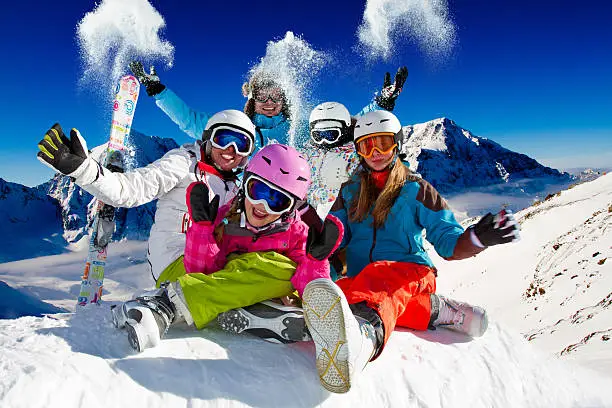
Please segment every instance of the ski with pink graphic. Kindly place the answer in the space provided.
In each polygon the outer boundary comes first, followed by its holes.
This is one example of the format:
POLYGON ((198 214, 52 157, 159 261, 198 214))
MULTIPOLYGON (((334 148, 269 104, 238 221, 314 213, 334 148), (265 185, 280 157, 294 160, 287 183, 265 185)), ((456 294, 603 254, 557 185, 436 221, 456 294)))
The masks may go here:
MULTIPOLYGON (((83 306, 89 303, 99 303, 101 299, 107 256, 107 247, 115 230, 115 208, 98 200, 93 221, 87 259, 78 297, 77 304, 83 306)), ((109 140, 104 161, 104 167, 113 172, 123 172, 123 159, 125 148, 125 138, 129 135, 139 94, 140 84, 134 76, 128 75, 122 77, 117 86, 113 103, 113 114, 109 140)))

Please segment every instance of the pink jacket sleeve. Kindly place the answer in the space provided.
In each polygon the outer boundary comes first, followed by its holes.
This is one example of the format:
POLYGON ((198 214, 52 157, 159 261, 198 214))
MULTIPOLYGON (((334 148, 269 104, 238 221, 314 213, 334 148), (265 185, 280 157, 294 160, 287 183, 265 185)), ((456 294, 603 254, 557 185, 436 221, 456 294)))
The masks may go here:
POLYGON ((306 241, 305 235, 301 240, 298 241, 298 246, 296 246, 288 256, 297 263, 296 270, 291 280, 292 285, 298 292, 301 297, 305 286, 314 279, 323 278, 330 279, 330 267, 327 259, 322 261, 317 260, 308 256, 305 251, 306 241))
POLYGON ((206 222, 193 222, 187 230, 184 257, 184 265, 187 273, 193 273, 198 272, 208 274, 215 272, 219 269, 217 265, 217 259, 220 254, 220 249, 214 237, 214 230, 215 226, 222 221, 229 208, 229 205, 219 208, 217 217, 214 223, 206 222))
MULTIPOLYGON (((320 278, 331 279, 330 274, 330 267, 328 259, 319 260, 310 256, 306 253, 306 249, 308 233, 308 227, 302 222, 298 222, 296 228, 294 241, 296 245, 288 255, 293 260, 297 263, 296 270, 291 280, 292 284, 301 297, 305 286, 313 280, 320 278)), ((340 235, 330 254, 338 247, 342 239, 343 231, 342 225, 336 217, 328 216, 332 222, 337 225, 340 231, 340 235)))

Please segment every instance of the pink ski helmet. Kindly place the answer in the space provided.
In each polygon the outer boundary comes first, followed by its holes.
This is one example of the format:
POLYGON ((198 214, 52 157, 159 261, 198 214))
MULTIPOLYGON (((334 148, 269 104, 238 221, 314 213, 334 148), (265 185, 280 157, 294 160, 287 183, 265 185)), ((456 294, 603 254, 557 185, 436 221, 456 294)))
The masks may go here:
POLYGON ((254 155, 247 165, 245 171, 256 175, 302 200, 306 197, 311 181, 310 166, 306 159, 293 147, 281 144, 270 144, 265 146, 254 155))

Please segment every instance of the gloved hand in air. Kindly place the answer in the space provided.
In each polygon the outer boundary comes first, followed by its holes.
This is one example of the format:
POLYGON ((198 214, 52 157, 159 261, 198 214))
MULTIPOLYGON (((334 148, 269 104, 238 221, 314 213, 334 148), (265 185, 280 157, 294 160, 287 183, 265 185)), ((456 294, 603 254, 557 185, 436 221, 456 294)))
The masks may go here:
POLYGON ((503 208, 500 212, 495 215, 488 213, 478 221, 479 222, 471 227, 474 233, 482 245, 486 247, 513 242, 520 240, 519 226, 512 212, 512 211, 503 208))
POLYGON ((132 61, 129 65, 129 67, 133 74, 134 74, 141 84, 145 86, 146 91, 149 96, 153 96, 158 94, 162 92, 166 87, 161 83, 159 78, 156 73, 154 66, 150 66, 150 74, 145 73, 142 63, 138 61, 132 61))
POLYGON ((380 107, 388 111, 393 111, 395 104, 397 98, 401 92, 408 75, 407 67, 404 66, 399 68, 395 76, 394 83, 391 83, 391 76, 389 72, 386 73, 384 80, 383 87, 379 95, 376 96, 375 100, 380 107))
POLYGON ((47 131, 43 139, 38 144, 39 150, 37 157, 39 161, 56 171, 69 176, 77 170, 88 157, 88 152, 87 145, 77 129, 71 129, 70 134, 70 139, 65 135, 59 123, 56 123, 47 131))

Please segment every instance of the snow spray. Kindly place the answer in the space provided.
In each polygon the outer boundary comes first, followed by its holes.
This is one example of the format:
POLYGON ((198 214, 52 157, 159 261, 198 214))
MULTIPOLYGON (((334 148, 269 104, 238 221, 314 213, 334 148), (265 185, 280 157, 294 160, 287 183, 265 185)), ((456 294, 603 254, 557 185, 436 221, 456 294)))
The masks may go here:
POLYGON ((103 85, 103 89, 112 92, 122 75, 128 73, 128 65, 131 60, 138 59, 150 62, 154 60, 162 60, 167 66, 172 67, 174 47, 171 43, 160 38, 160 31, 166 26, 163 18, 147 0, 102 0, 93 11, 86 14, 77 26, 77 38, 84 67, 83 83, 95 80, 99 89, 103 85))
MULTIPOLYGON (((113 97, 116 85, 124 74, 129 73, 128 63, 136 59, 150 63, 154 60, 160 60, 169 67, 173 65, 174 45, 160 38, 160 32, 165 26, 165 20, 147 0, 102 0, 93 11, 86 14, 77 26, 77 38, 84 70, 81 80, 81 86, 101 93, 100 97, 106 100, 113 97)), ((128 135, 125 145, 124 168, 129 171, 134 165, 135 146, 130 143, 128 135)))
MULTIPOLYGON (((291 123, 288 142, 293 146, 305 143, 307 140, 297 140, 296 129, 300 121, 307 120, 310 110, 308 106, 310 98, 309 86, 320 71, 331 59, 326 53, 314 50, 306 41, 289 31, 281 40, 268 42, 265 56, 254 66, 250 69, 248 75, 249 79, 254 75, 260 73, 272 78, 281 86, 290 105, 291 123)), ((309 135, 299 135, 305 138, 309 135)))
POLYGON ((388 60, 396 46, 397 41, 407 39, 415 41, 430 58, 443 58, 449 55, 456 42, 456 29, 449 16, 447 2, 446 0, 368 0, 365 9, 362 22, 358 29, 357 35, 361 46, 361 51, 367 58, 372 59, 380 58, 388 60))

